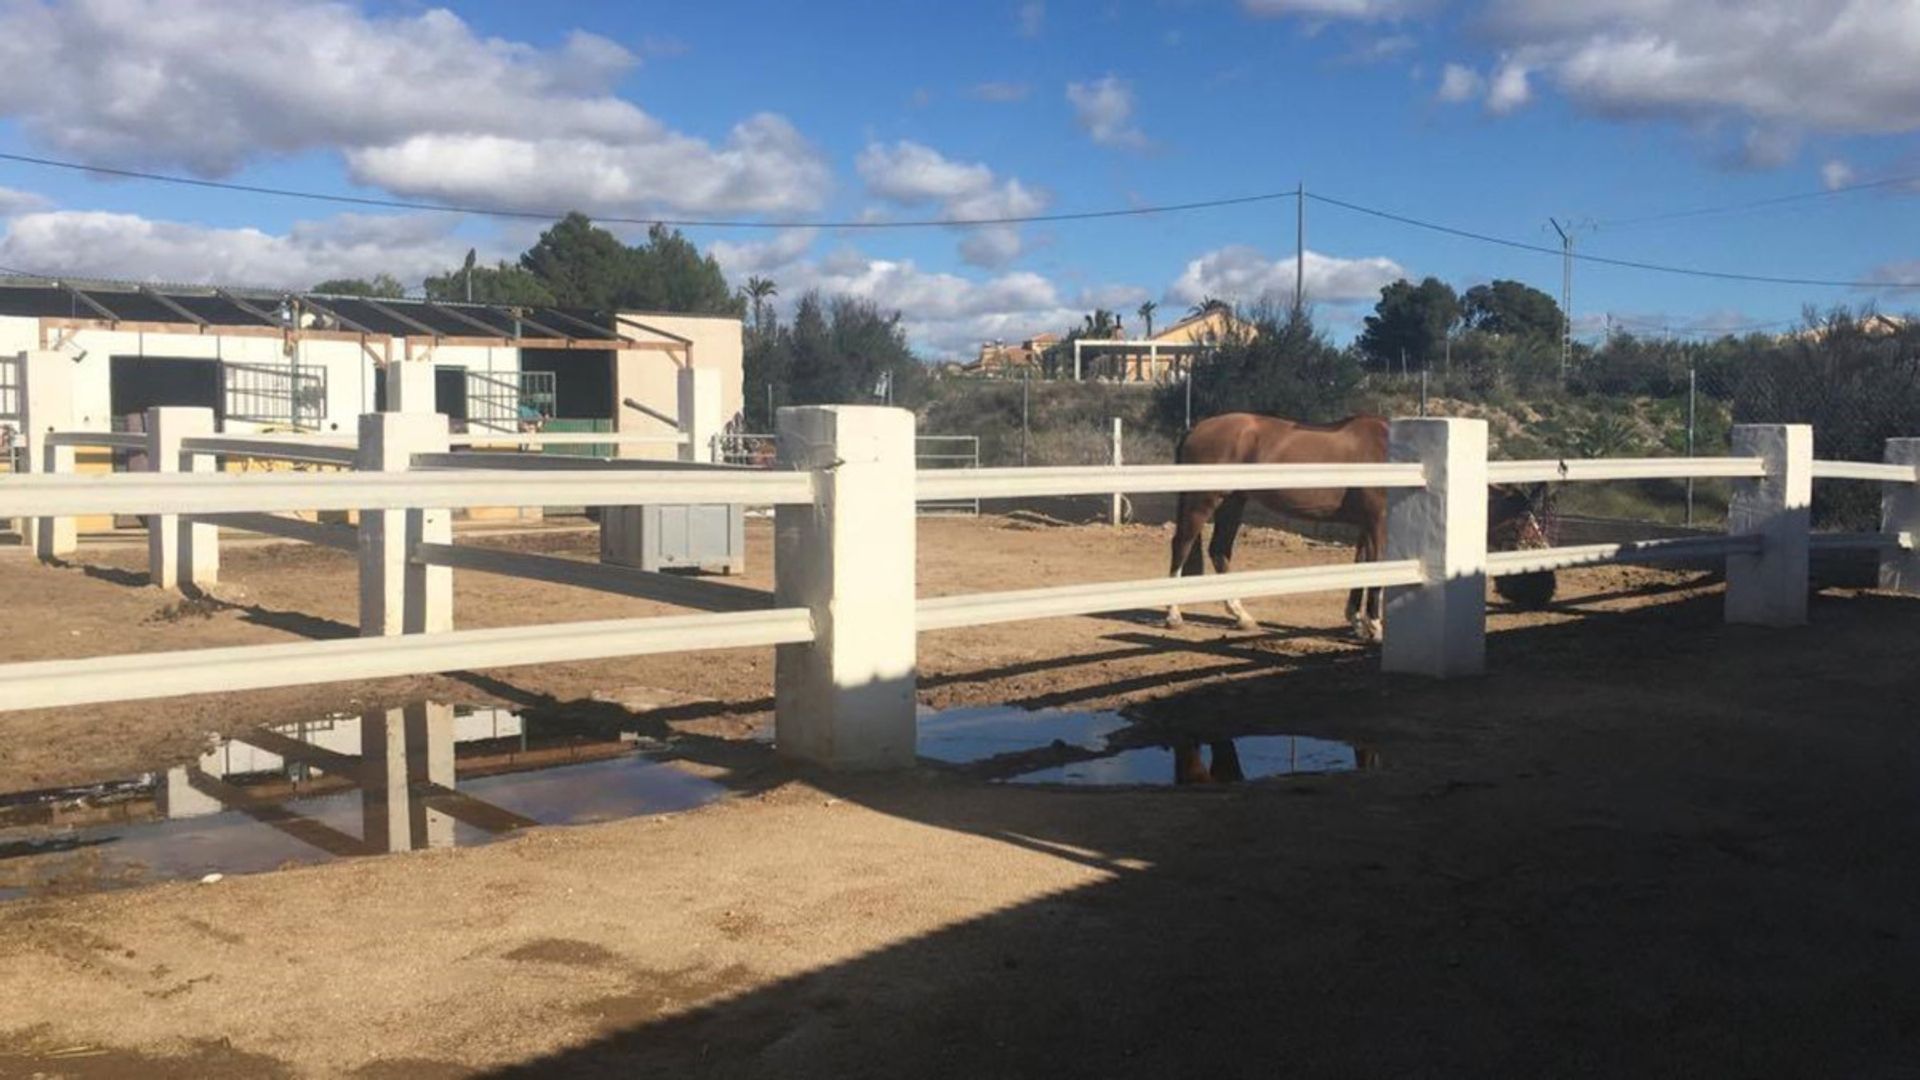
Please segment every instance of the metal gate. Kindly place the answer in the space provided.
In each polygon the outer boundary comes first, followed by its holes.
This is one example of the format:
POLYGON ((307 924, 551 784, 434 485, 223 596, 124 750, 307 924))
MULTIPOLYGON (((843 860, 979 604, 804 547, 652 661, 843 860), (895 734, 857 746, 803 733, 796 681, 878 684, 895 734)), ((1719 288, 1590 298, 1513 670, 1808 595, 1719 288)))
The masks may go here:
POLYGON ((18 471, 23 467, 25 453, 24 434, 20 415, 22 406, 20 399, 21 382, 18 357, 0 357, 0 472, 18 471))
POLYGON ((500 432, 517 432, 523 430, 523 422, 543 421, 554 418, 556 403, 556 373, 551 371, 527 371, 503 373, 491 373, 468 370, 466 374, 467 398, 467 421, 469 428, 500 432))
MULTIPOLYGON (((938 469, 979 469, 979 440, 977 436, 965 435, 923 435, 916 438, 916 469, 922 471, 938 469)), ((930 515, 979 515, 980 503, 978 499, 942 501, 922 501, 917 504, 919 513, 930 515)))
POLYGON ((327 375, 325 367, 292 365, 284 366, 221 362, 223 414, 226 419, 306 429, 318 429, 326 417, 327 375))
MULTIPOLYGON (((977 436, 931 436, 916 436, 916 470, 979 468, 979 441, 977 436)), ((750 433, 726 433, 715 436, 714 459, 729 464, 771 467, 776 461, 777 435, 750 433)), ((918 512, 928 515, 978 515, 980 511, 979 499, 923 502, 917 504, 918 512)))

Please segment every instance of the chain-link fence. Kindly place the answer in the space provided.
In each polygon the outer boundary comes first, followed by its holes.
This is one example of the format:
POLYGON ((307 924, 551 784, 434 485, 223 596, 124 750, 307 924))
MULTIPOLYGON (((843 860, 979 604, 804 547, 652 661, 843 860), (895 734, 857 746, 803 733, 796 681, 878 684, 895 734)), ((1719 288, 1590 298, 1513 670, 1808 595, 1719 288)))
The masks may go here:
MULTIPOLYGON (((1363 389, 1364 406, 1391 415, 1476 416, 1488 420, 1495 455, 1504 458, 1678 456, 1721 456, 1729 453, 1731 427, 1740 423, 1806 423, 1813 427, 1816 455, 1824 459, 1879 461, 1887 438, 1920 435, 1920 357, 1888 339, 1863 349, 1788 345, 1740 363, 1691 363, 1659 371, 1607 371, 1602 354, 1563 386, 1538 387, 1528 392, 1488 387, 1474 379, 1445 374, 1369 375, 1363 389)), ((1730 489, 1726 482, 1674 480, 1567 486, 1560 499, 1567 512, 1669 525, 1722 528, 1730 489)), ((1845 531, 1877 528, 1881 493, 1875 484, 1833 482, 1816 485, 1813 510, 1816 528, 1845 531)))

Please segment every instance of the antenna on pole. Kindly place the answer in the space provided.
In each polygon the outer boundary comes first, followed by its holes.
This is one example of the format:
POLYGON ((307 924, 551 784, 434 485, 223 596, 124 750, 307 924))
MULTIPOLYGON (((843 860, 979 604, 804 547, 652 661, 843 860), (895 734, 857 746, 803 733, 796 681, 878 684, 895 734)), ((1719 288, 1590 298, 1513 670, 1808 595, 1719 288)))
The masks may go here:
POLYGON ((1549 223, 1561 239, 1563 255, 1563 279, 1561 297, 1563 320, 1563 332, 1560 380, 1565 383, 1570 367, 1571 346, 1574 235, 1581 226, 1570 220, 1565 226, 1550 216, 1549 223))

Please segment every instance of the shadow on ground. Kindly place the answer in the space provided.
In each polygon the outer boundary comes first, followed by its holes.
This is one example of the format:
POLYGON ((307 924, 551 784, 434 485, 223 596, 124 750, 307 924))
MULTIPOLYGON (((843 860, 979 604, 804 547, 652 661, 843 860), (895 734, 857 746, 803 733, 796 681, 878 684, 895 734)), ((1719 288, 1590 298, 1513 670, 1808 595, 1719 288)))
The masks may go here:
POLYGON ((1179 731, 1305 733, 1379 748, 1380 769, 1226 787, 1106 792, 1004 789, 983 800, 974 781, 927 769, 913 777, 810 777, 817 785, 890 814, 1052 853, 1105 871, 1097 884, 1040 899, 698 1009, 646 1022, 608 1002, 609 1027, 592 1043, 502 1072, 501 1076, 1188 1076, 1356 1075, 1913 1076, 1920 1037, 1920 782, 1920 741, 1908 706, 1920 689, 1920 602, 1865 595, 1820 598, 1809 630, 1767 631, 1723 627, 1716 595, 1492 637, 1488 678, 1443 685, 1380 676, 1372 660, 1335 660, 1187 691, 1141 707, 1151 724, 1179 731))

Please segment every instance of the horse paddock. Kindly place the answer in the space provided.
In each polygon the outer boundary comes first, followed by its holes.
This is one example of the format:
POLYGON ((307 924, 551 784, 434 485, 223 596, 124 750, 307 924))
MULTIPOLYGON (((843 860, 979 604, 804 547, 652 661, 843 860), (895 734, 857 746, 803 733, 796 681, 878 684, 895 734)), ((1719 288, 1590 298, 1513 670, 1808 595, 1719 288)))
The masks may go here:
MULTIPOLYGON (((639 731, 727 794, 699 809, 519 832, 502 842, 100 892, 80 873, 36 879, 43 848, 0 841, 0 885, 24 892, 1 907, 0 1076, 854 1075, 1531 1074, 1909 1075, 1918 1022, 1920 749, 1910 703, 1920 691, 1920 600, 1844 589, 1819 594, 1801 630, 1726 626, 1717 582, 1699 575, 1614 566, 1562 573, 1554 609, 1526 614, 1492 608, 1487 676, 1446 683, 1380 674, 1377 653, 1346 640, 1343 594, 1248 601, 1263 630, 1238 632, 1216 604, 1195 605, 1177 632, 1149 612, 929 632, 920 643, 922 705, 1124 711, 1135 743, 1297 734, 1363 749, 1367 768, 1229 784, 1094 789, 1003 784, 990 763, 872 775, 820 773, 778 763, 759 740, 770 715, 771 649, 664 655, 0 716, 0 793, 85 784, 163 768, 260 725, 430 700, 539 709, 639 731)), ((84 545, 71 566, 42 568, 17 548, 0 548, 1 662, 353 635, 355 562, 345 553, 278 543, 229 543, 218 594, 189 604, 144 585, 145 548, 84 545)), ((1165 570, 1170 532, 992 517, 920 521, 919 588, 928 595, 1146 577, 1165 570)), ((655 614, 651 602, 475 573, 455 575, 462 627, 655 614)), ((1348 551, 1257 528, 1242 535, 1235 570, 1348 560, 1348 551)), ((590 558, 592 533, 550 528, 463 541, 590 558)), ((747 583, 769 583, 770 529, 750 527, 747 583)))

